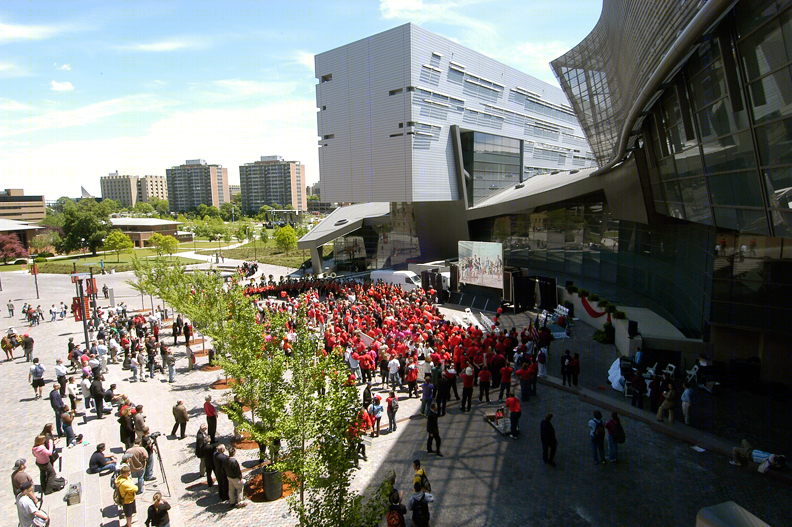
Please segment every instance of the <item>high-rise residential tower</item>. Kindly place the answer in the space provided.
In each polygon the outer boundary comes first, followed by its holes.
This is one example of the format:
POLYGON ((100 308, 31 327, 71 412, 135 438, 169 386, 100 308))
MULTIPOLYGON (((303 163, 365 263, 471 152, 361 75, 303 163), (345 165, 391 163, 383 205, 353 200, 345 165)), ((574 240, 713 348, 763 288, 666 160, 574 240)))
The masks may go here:
POLYGON ((285 161, 279 156, 262 156, 259 161, 248 163, 239 167, 243 210, 248 213, 256 213, 261 206, 276 203, 282 206, 291 205, 298 211, 307 211, 306 186, 306 173, 305 166, 298 161, 285 161))
POLYGON ((166 169, 169 207, 171 212, 184 212, 203 204, 210 206, 220 207, 223 203, 230 201, 228 185, 227 169, 219 165, 210 165, 202 159, 188 160, 182 165, 166 169))

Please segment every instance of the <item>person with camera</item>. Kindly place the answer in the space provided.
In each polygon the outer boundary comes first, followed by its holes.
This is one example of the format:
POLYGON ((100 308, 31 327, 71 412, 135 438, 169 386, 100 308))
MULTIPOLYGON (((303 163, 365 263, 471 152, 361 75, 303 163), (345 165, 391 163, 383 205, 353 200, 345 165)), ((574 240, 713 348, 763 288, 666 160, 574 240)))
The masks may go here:
POLYGON ((155 479, 153 475, 154 447, 155 449, 154 440, 162 434, 159 432, 151 433, 149 427, 144 425, 142 429, 141 444, 148 454, 145 466, 144 479, 146 481, 151 481, 155 479))
POLYGON ((45 527, 49 525, 50 521, 48 515, 37 508, 33 491, 33 485, 31 481, 22 482, 20 493, 17 495, 16 500, 19 522, 20 527, 45 527))

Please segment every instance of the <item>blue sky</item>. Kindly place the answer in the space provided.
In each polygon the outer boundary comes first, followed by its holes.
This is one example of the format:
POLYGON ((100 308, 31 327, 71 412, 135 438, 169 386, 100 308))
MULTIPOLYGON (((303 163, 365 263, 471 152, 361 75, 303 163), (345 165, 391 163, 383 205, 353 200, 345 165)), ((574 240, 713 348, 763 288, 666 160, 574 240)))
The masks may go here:
POLYGON ((80 185, 99 196, 99 178, 117 170, 124 175, 165 174, 165 169, 199 157, 229 168, 229 181, 238 183, 238 166, 264 155, 278 155, 307 164, 309 182, 318 181, 314 55, 410 21, 543 80, 558 85, 547 63, 579 42, 596 24, 602 5, 598 0, 486 0, 255 1, 243 0, 175 2, 119 1, 4 1, 0 7, 0 188, 24 188, 27 194, 44 194, 47 200, 79 195, 80 185))

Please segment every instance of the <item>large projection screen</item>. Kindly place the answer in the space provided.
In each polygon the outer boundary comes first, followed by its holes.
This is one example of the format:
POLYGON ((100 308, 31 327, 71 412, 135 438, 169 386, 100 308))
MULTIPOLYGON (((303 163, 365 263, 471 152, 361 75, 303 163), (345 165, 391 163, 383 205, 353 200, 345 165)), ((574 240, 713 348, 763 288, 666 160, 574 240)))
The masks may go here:
POLYGON ((498 289, 503 289, 503 251, 501 243, 495 243, 464 241, 459 241, 458 246, 460 277, 460 282, 498 289))

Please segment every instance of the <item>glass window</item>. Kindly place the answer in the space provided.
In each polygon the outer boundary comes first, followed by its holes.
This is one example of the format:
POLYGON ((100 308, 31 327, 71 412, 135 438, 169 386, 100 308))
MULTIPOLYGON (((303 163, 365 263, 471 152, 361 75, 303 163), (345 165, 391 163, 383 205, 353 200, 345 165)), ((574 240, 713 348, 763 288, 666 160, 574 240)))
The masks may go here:
POLYGON ((747 34, 770 18, 774 16, 788 4, 790 0, 753 0, 749 1, 738 2, 736 8, 738 24, 738 30, 741 37, 747 34))
POLYGON ((736 113, 732 112, 730 103, 727 97, 716 102, 698 113, 697 118, 703 142, 747 128, 747 115, 744 110, 736 113))
POLYGON ((668 157, 658 161, 658 167, 660 174, 661 180, 668 180, 673 179, 677 177, 674 166, 673 158, 668 157))
POLYGON ((727 95, 726 83, 722 67, 721 60, 717 60, 700 74, 690 80, 689 85, 691 96, 691 101, 696 109, 699 110, 719 99, 727 95))
POLYGON ((676 181, 669 181, 664 183, 665 194, 668 201, 678 202, 681 201, 681 196, 678 185, 676 181))
POLYGON ((744 132, 730 136, 723 137, 714 141, 707 142, 702 145, 702 149, 704 154, 704 161, 708 174, 727 171, 732 171, 740 169, 751 168, 755 166, 755 157, 752 140, 749 132, 744 132))
POLYGON ((767 190, 769 207, 792 209, 792 167, 783 168, 763 171, 767 190))
POLYGON ((792 212, 783 212, 773 210, 775 211, 770 211, 770 216, 774 226, 775 234, 777 237, 792 238, 792 212))
POLYGON ((740 43, 740 50, 742 55, 745 72, 748 80, 753 80, 786 64, 788 59, 779 20, 775 19, 748 37, 740 43))
POLYGON ((770 165, 787 164, 792 163, 792 149, 789 147, 792 142, 792 119, 788 118, 785 120, 762 126, 756 127, 756 136, 759 149, 760 161, 763 165, 770 165))
POLYGON ((769 120, 788 115, 792 112, 792 75, 789 66, 763 78, 750 85, 751 102, 754 113, 754 119, 757 124, 769 120))
POLYGON ((686 150, 674 156, 677 171, 677 175, 681 178, 703 174, 703 167, 698 146, 686 150))
POLYGON ((720 57, 720 51, 718 39, 713 38, 701 44, 694 52, 687 64, 688 72, 689 76, 694 75, 700 71, 702 67, 708 65, 714 61, 715 59, 720 57))
POLYGON ((760 211, 743 209, 733 209, 714 207, 715 219, 718 227, 733 229, 749 233, 763 234, 768 235, 769 231, 764 211, 760 211))
POLYGON ((754 171, 746 171, 719 175, 709 176, 709 183, 710 191, 712 198, 713 204, 718 205, 743 206, 752 206, 759 207, 763 206, 759 182, 754 171))

